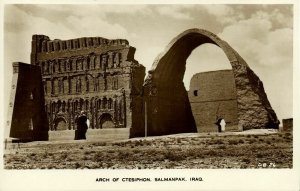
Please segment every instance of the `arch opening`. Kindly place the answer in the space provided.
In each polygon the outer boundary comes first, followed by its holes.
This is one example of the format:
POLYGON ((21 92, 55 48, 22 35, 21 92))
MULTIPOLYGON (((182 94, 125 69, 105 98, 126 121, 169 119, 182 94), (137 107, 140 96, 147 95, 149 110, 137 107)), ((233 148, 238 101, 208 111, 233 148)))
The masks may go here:
POLYGON ((115 128, 115 125, 113 121, 112 115, 108 113, 105 113, 101 115, 99 119, 99 121, 100 129, 113 128, 115 128))
POLYGON ((222 132, 216 126, 216 120, 222 116, 226 118, 226 121, 230 128, 225 129, 238 131, 237 123, 238 119, 237 114, 237 106, 236 87, 231 65, 221 48, 213 44, 203 44, 200 46, 195 48, 187 59, 186 64, 186 70, 184 76, 184 80, 185 86, 188 91, 188 96, 192 112, 197 128, 197 132, 222 132))
POLYGON ((195 48, 187 59, 186 62, 186 67, 183 80, 185 86, 187 90, 190 90, 190 81, 195 74, 200 73, 213 71, 224 70, 232 70, 232 67, 230 63, 223 50, 219 47, 214 44, 206 43, 195 48))
POLYGON ((61 117, 60 117, 56 119, 54 123, 54 130, 56 131, 67 130, 68 128, 67 123, 65 119, 61 117))

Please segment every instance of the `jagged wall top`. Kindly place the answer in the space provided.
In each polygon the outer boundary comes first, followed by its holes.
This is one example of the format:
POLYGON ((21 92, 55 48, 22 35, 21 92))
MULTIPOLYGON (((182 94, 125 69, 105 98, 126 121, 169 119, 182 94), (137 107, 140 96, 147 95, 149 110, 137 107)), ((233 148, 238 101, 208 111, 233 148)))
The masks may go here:
POLYGON ((39 53, 44 53, 62 51, 66 51, 78 49, 88 48, 92 47, 111 46, 120 46, 129 47, 129 42, 125 39, 116 39, 110 40, 105 38, 99 37, 86 37, 73 39, 65 40, 61 40, 57 39, 51 40, 48 36, 44 35, 33 35, 32 37, 32 41, 38 42, 36 44, 32 44, 32 52, 39 53))

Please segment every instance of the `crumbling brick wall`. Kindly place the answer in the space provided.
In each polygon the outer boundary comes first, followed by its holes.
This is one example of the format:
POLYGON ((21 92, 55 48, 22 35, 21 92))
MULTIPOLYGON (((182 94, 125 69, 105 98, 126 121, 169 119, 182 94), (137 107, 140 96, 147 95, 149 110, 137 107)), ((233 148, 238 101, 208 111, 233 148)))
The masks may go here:
POLYGON ((130 46, 127 40, 121 39, 110 40, 99 37, 89 37, 66 40, 50 40, 48 36, 42 35, 33 35, 32 41, 31 64, 40 66, 42 74, 46 103, 45 105, 49 121, 50 130, 76 129, 76 120, 83 113, 87 116, 90 121, 90 128, 96 129, 105 127, 103 120, 111 119, 115 127, 132 127, 133 117, 139 117, 138 114, 133 114, 133 110, 132 105, 136 96, 140 94, 141 88, 145 74, 145 67, 138 63, 134 58, 135 48, 130 46), (109 117, 101 117, 104 115, 109 117))

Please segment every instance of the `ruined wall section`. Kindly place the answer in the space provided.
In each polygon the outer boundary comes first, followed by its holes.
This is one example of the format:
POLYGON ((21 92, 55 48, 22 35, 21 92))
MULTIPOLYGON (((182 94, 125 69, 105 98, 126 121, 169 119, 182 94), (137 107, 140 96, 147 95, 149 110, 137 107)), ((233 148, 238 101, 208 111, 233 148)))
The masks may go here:
POLYGON ((237 94, 235 86, 235 82, 232 70, 218 70, 220 71, 215 71, 199 73, 195 74, 191 79, 190 86, 188 94, 192 110, 193 115, 197 126, 198 132, 206 132, 208 131, 213 132, 218 130, 216 124, 217 120, 221 118, 225 119, 227 124, 225 129, 233 130, 233 129, 237 130, 238 119, 237 112, 237 94))
POLYGON ((42 70, 43 81, 43 85, 46 96, 46 106, 50 123, 51 129, 56 130, 57 122, 64 121, 68 129, 76 129, 76 120, 79 116, 81 111, 85 111, 90 121, 90 128, 101 128, 102 122, 102 115, 108 113, 112 118, 115 127, 132 127, 132 111, 131 104, 134 94, 138 94, 137 90, 132 91, 132 87, 139 86, 143 81, 145 73, 145 67, 138 63, 134 58, 135 48, 130 46, 127 40, 122 39, 110 40, 99 37, 91 37, 66 40, 50 40, 49 37, 42 35, 34 35, 32 39, 32 47, 31 60, 32 64, 40 66, 42 70), (132 71, 138 71, 138 79, 135 79, 134 75, 132 71))
MULTIPOLYGON (((270 103, 267 97, 267 95, 264 89, 263 83, 262 82, 256 74, 249 68, 247 68, 247 73, 251 82, 253 91, 257 94, 259 95, 263 108, 265 108, 265 112, 267 113, 267 117, 268 116, 265 124, 264 127, 269 128, 278 128, 280 121, 279 121, 275 112, 272 108, 270 103), (277 125, 274 125, 274 121, 275 123, 277 125)), ((253 117, 257 117, 259 116, 255 116, 253 117)))
POLYGON ((12 92, 10 100, 9 109, 8 108, 9 113, 6 130, 6 138, 10 137, 17 138, 23 141, 35 141, 48 140, 48 123, 45 111, 43 105, 45 104, 44 95, 42 84, 40 68, 29 64, 19 62, 15 62, 13 65, 13 71, 12 92))
MULTIPOLYGON (((132 76, 131 97, 131 101, 132 117, 131 115, 132 123, 132 129, 138 127, 142 127, 144 126, 144 122, 143 101, 143 85, 145 74, 145 68, 137 67, 133 67, 132 70, 132 76)), ((131 132, 130 135, 131 137, 131 132)))
POLYGON ((293 118, 290 118, 286 119, 282 119, 282 128, 281 126, 280 130, 283 131, 293 132, 293 118))

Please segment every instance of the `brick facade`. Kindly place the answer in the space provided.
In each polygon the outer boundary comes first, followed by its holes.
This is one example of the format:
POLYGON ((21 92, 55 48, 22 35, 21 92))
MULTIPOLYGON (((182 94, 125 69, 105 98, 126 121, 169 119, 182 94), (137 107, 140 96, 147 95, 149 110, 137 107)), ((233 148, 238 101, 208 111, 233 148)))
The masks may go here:
POLYGON ((33 35, 32 43, 31 64, 40 66, 42 74, 42 81, 45 94, 45 107, 49 121, 50 130, 67 130, 76 129, 76 120, 83 114, 87 116, 90 122, 90 128, 95 129, 111 127, 132 127, 134 122, 133 118, 136 114, 132 112, 132 105, 134 105, 135 97, 140 94, 145 74, 145 67, 138 63, 134 58, 135 48, 130 46, 127 40, 120 39, 114 40, 109 40, 101 37, 83 38, 67 40, 50 40, 49 37, 42 35, 33 35))

